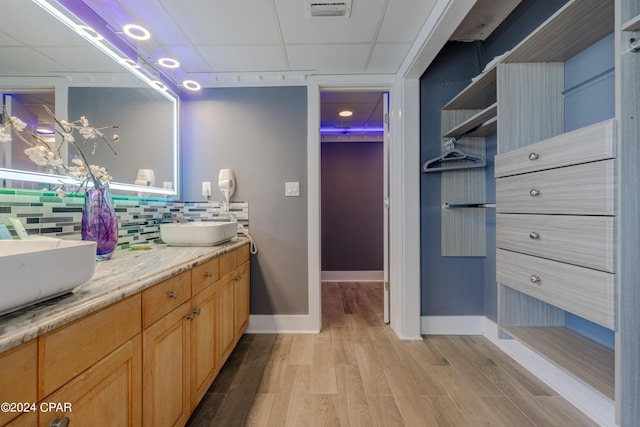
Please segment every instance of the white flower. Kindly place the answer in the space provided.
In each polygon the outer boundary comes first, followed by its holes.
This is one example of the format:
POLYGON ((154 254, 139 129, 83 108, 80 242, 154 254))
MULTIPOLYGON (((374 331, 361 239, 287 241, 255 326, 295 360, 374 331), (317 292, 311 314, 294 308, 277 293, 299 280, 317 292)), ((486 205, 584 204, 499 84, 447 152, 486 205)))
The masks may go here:
POLYGON ((12 126, 18 131, 22 131, 26 130, 27 124, 17 117, 11 117, 9 120, 12 126))
POLYGON ((52 151, 46 147, 42 145, 37 145, 29 148, 24 151, 29 157, 33 162, 40 166, 57 167, 62 166, 63 163, 61 158, 52 151))
POLYGON ((86 118, 85 116, 81 116, 80 121, 80 122, 83 127, 87 127, 89 126, 89 122, 86 118))
POLYGON ((0 143, 2 143, 11 142, 12 140, 11 134, 9 130, 7 128, 3 127, 1 128, 0 129, 0 143))

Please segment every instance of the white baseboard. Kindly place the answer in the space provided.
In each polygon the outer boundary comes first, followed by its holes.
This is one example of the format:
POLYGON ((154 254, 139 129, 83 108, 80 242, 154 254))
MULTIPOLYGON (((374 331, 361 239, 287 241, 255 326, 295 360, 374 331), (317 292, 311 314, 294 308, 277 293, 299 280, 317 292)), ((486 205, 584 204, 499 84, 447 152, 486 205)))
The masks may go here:
POLYGON ((321 271, 321 281, 337 281, 346 282, 351 281, 374 282, 379 282, 384 281, 384 271, 321 271))
POLYGON ((285 334, 290 333, 307 333, 311 334, 321 332, 314 325, 310 315, 250 315, 250 321, 246 333, 266 334, 271 333, 285 334))
POLYGON ((432 335, 444 334, 451 335, 483 335, 501 350, 533 374, 601 426, 615 426, 615 403, 611 400, 597 392, 521 343, 514 339, 498 339, 498 325, 484 316, 422 316, 421 321, 423 334, 432 335))

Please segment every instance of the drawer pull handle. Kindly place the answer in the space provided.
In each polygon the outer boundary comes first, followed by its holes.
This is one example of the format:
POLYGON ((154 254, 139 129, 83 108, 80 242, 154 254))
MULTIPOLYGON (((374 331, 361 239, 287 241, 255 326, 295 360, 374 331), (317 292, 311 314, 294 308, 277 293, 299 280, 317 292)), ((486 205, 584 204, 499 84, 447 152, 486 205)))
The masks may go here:
POLYGON ((533 161, 539 159, 539 155, 537 153, 533 152, 531 153, 530 153, 528 157, 530 158, 528 159, 533 161))
POLYGON ((69 421, 70 421, 68 417, 65 417, 61 418, 57 418, 51 421, 49 425, 51 427, 66 427, 69 425, 69 421))
POLYGON ((531 197, 536 197, 540 195, 540 191, 536 189, 531 189, 529 193, 531 197))
POLYGON ((168 292, 168 297, 170 298, 174 298, 174 299, 178 297, 178 291, 172 290, 168 292))
POLYGON ((531 275, 530 277, 530 281, 533 283, 538 283, 542 280, 541 279, 539 276, 535 275, 531 275))
POLYGON ((530 239, 534 240, 538 240, 540 238, 540 234, 536 232, 530 232, 529 235, 530 239))
POLYGON ((204 275, 206 276, 204 277, 209 277, 209 278, 213 276, 213 273, 210 271, 206 271, 204 275))

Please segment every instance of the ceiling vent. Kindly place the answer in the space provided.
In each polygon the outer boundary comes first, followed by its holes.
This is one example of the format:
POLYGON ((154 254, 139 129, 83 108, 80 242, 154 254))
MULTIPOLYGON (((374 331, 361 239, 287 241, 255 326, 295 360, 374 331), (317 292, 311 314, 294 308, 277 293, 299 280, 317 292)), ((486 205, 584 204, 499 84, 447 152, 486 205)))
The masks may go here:
POLYGON ((350 17, 352 0, 336 1, 306 0, 306 9, 307 17, 350 17))

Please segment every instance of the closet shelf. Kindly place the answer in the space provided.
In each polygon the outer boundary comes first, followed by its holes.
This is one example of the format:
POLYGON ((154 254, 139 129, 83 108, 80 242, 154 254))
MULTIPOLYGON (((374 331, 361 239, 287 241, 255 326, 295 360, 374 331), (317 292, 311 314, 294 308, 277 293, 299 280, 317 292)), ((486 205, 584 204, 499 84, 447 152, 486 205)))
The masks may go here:
POLYGON ((640 15, 638 15, 635 17, 623 24, 622 30, 625 31, 640 31, 640 15))
POLYGON ((475 136, 486 136, 497 132, 497 103, 493 103, 493 104, 468 119, 447 132, 443 137, 475 136))
POLYGON ((614 399, 615 358, 614 351, 580 335, 565 327, 558 326, 550 327, 537 327, 514 326, 510 327, 503 327, 504 331, 516 338, 539 354, 612 400, 614 399))
POLYGON ((502 62, 507 63, 538 62, 563 62, 614 31, 614 0, 572 0, 559 10, 514 48, 503 58, 502 62))
POLYGON ((491 104, 496 102, 496 88, 497 64, 486 70, 441 109, 445 110, 478 109, 482 109, 491 104))

